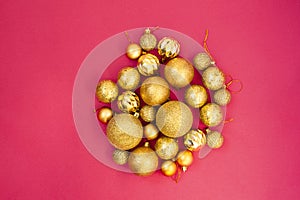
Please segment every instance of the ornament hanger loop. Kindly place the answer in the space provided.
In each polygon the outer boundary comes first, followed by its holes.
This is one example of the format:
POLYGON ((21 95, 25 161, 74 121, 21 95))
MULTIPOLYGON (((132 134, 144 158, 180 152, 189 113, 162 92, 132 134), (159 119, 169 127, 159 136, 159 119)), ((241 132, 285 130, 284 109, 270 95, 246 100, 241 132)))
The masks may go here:
POLYGON ((205 34, 205 36, 203 42, 203 46, 206 52, 212 61, 215 62, 215 61, 212 56, 210 52, 207 44, 208 36, 209 34, 208 29, 206 29, 205 34))
POLYGON ((124 33, 127 39, 130 43, 134 43, 133 42, 130 38, 127 31, 124 32, 124 33))
POLYGON ((225 120, 224 123, 225 124, 227 124, 234 121, 234 118, 230 118, 230 119, 225 120))
POLYGON ((232 93, 236 93, 234 94, 239 93, 243 90, 243 84, 241 80, 237 79, 232 79, 226 84, 226 88, 232 93), (238 90, 234 90, 229 88, 234 82, 239 83, 240 86, 238 90))

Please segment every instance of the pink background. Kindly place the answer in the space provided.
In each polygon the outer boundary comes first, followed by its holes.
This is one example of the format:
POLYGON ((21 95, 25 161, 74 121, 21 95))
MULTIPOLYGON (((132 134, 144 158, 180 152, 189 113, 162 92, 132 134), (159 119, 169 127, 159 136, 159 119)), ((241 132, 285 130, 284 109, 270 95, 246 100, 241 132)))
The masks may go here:
POLYGON ((233 199, 300 199, 300 161, 299 157, 300 149, 299 93, 300 29, 300 0, 280 1, 248 1, 244 0, 226 1, 215 0, 207 1, 186 1, 178 3, 171 1, 138 1, 134 0, 126 2, 116 1, 23 1, 0 1, 0 76, 1 99, 0 170, 0 199, 233 199), (202 160, 197 160, 184 175, 178 184, 158 172, 150 177, 144 178, 113 170, 100 163, 89 154, 78 137, 72 117, 72 90, 76 74, 83 60, 94 47, 109 36, 131 28, 158 25, 182 32, 201 42, 206 28, 210 29, 209 47, 218 64, 223 70, 244 83, 244 90, 234 97, 227 109, 227 116, 236 119, 224 127, 225 142, 223 148, 215 151, 202 160))

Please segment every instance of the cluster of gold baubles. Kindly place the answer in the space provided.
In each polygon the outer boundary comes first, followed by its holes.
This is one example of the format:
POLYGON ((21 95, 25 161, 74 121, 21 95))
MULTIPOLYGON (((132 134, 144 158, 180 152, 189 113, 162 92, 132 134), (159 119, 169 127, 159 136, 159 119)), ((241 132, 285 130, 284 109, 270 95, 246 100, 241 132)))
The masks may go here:
POLYGON ((192 65, 188 60, 178 57, 180 50, 180 44, 176 39, 169 37, 164 37, 157 43, 156 37, 151 33, 150 29, 146 29, 140 40, 140 44, 130 43, 127 48, 126 53, 129 59, 137 60, 136 68, 127 66, 119 71, 117 83, 110 80, 101 80, 96 89, 96 96, 99 101, 105 103, 110 103, 116 100, 119 111, 113 112, 109 106, 102 107, 98 113, 98 120, 107 125, 106 132, 108 140, 115 148, 112 158, 116 164, 122 165, 127 164, 131 171, 139 175, 150 175, 160 167, 164 175, 171 176, 175 174, 180 166, 185 169, 193 163, 193 152, 199 150, 207 145, 211 148, 220 148, 223 143, 223 136, 212 128, 224 122, 224 118, 221 106, 225 106, 230 102, 231 96, 225 85, 225 78, 223 73, 205 52, 198 53, 194 58, 192 65), (200 109, 200 121, 208 127, 205 131, 192 129, 194 118, 191 109, 200 109), (177 90, 185 89, 185 95, 182 101, 170 99, 170 85, 177 90), (194 77, 194 68, 201 71, 203 85, 198 84, 190 85, 194 77), (212 92, 212 101, 208 103, 208 96, 206 88, 212 92), (158 74, 161 64, 165 64, 163 75, 158 74), (183 138, 184 149, 180 149, 179 138, 183 138), (148 51, 156 50, 161 58, 148 51), (135 91, 140 87, 139 94, 135 91), (148 142, 152 142, 152 147, 148 142))

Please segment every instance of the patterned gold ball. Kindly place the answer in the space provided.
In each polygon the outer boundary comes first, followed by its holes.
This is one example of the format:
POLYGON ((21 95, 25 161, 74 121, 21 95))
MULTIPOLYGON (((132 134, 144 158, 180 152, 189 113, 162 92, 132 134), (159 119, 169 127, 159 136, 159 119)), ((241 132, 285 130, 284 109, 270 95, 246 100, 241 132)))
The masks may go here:
POLYGON ((209 147, 214 149, 219 148, 223 145, 224 139, 222 135, 220 135, 222 134, 216 131, 212 131, 208 129, 207 132, 207 136, 206 134, 207 140, 207 144, 209 147))
POLYGON ((102 80, 104 81, 99 82, 96 89, 96 96, 99 101, 105 103, 109 103, 113 101, 117 98, 119 90, 118 89, 117 84, 110 80, 102 80))
POLYGON ((227 89, 223 88, 218 90, 214 93, 213 97, 213 101, 216 103, 221 106, 225 106, 230 103, 231 99, 231 95, 229 91, 227 89))
POLYGON ((149 28, 148 27, 145 31, 145 33, 141 36, 140 41, 140 45, 145 51, 149 51, 154 49, 156 47, 157 41, 156 37, 152 34, 149 28))
POLYGON ((113 160, 116 164, 121 165, 123 165, 127 163, 129 155, 129 152, 128 151, 118 150, 120 149, 115 149, 113 153, 113 160))
POLYGON ((187 104, 194 108, 199 108, 201 107, 207 102, 208 96, 205 88, 200 85, 192 85, 186 90, 185 95, 185 100, 187 104))
POLYGON ((206 137, 204 133, 200 130, 190 130, 184 137, 184 144, 187 149, 191 151, 197 151, 203 147, 205 146, 206 142, 206 137))
POLYGON ((179 149, 177 141, 175 139, 167 137, 160 137, 156 142, 155 146, 155 150, 158 156, 162 159, 166 160, 174 158, 177 154, 179 149))
POLYGON ((158 51, 159 55, 160 55, 165 58, 173 58, 177 56, 179 54, 180 50, 180 45, 178 41, 170 37, 165 37, 161 39, 158 44, 158 51))
POLYGON ((149 53, 142 55, 138 60, 137 68, 138 68, 139 73, 145 76, 151 76, 157 74, 159 67, 160 64, 158 59, 155 55, 149 53))
POLYGON ((210 90, 217 90, 223 88, 225 84, 225 77, 222 71, 218 68, 214 66, 210 66, 212 67, 209 67, 203 72, 202 77, 203 84, 210 90))
POLYGON ((207 126, 212 127, 219 125, 223 120, 223 114, 222 110, 220 106, 214 103, 208 103, 200 109, 200 118, 203 123, 207 126))
POLYGON ((194 57, 193 62, 196 69, 200 70, 204 70, 212 64, 213 64, 212 60, 211 59, 207 53, 203 52, 201 53, 199 53, 194 57))
POLYGON ((139 110, 140 106, 140 102, 139 98, 137 94, 131 91, 125 91, 118 97, 118 101, 117 104, 119 109, 123 112, 131 114, 134 114, 139 110))
POLYGON ((156 112, 156 108, 152 106, 146 105, 142 107, 140 111, 140 117, 146 122, 151 122, 155 120, 156 112))
POLYGON ((139 84, 140 80, 140 75, 137 69, 130 67, 126 67, 122 69, 121 70, 118 74, 118 85, 125 90, 133 90, 137 88, 139 84))

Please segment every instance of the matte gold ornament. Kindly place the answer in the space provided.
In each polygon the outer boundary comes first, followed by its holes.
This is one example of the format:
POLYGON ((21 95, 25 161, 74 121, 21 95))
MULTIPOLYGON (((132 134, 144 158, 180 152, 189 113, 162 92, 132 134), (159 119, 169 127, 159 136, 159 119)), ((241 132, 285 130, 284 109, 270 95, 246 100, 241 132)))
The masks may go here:
POLYGON ((177 163, 181 166, 182 166, 184 171, 186 171, 187 167, 191 165, 193 161, 193 155, 191 151, 187 150, 182 150, 184 151, 179 152, 177 156, 177 163))
POLYGON ((159 134, 159 130, 157 128, 154 124, 146 124, 148 125, 144 126, 144 135, 148 140, 152 140, 157 138, 159 134))
POLYGON ((158 51, 159 55, 160 55, 164 58, 173 58, 177 56, 179 54, 180 50, 180 45, 178 41, 170 37, 165 37, 161 39, 158 44, 158 51))
POLYGON ((126 113, 133 114, 137 113, 137 110, 138 112, 140 106, 140 102, 139 98, 137 94, 131 91, 124 91, 118 98, 118 103, 117 101, 118 107, 121 111, 126 113))
POLYGON ((180 137, 184 135, 191 129, 193 121, 193 116, 191 111, 187 105, 182 102, 178 101, 169 101, 161 106, 158 110, 156 116, 156 124, 159 130, 165 135, 169 137, 175 138, 180 137))
POLYGON ((200 130, 190 130, 184 137, 184 144, 187 149, 191 151, 197 151, 203 147, 205 146, 206 142, 206 137, 204 133, 200 130))
POLYGON ((141 176, 146 176, 150 175, 154 173, 158 166, 158 158, 156 154, 150 147, 144 147, 146 146, 142 147, 139 147, 135 149, 135 150, 131 152, 128 159, 128 163, 129 167, 133 173, 134 173, 141 176))
POLYGON ((170 160, 166 160, 168 161, 164 161, 161 166, 161 170, 164 175, 167 176, 172 176, 176 173, 177 169, 177 167, 176 163, 170 160))
POLYGON ((105 103, 109 103, 113 101, 117 98, 119 90, 118 91, 118 86, 113 81, 109 80, 103 80, 98 83, 96 90, 96 96, 99 101, 105 103))
POLYGON ((187 104, 194 108, 199 108, 201 107, 207 102, 208 96, 205 88, 200 85, 192 85, 186 90, 185 95, 185 100, 187 104))
POLYGON ((200 118, 203 123, 207 126, 211 127, 219 125, 223 120, 223 114, 222 110, 220 106, 214 103, 208 103, 200 109, 200 118))
POLYGON ((230 103, 231 99, 231 95, 229 91, 227 89, 223 88, 218 90, 214 93, 213 97, 213 101, 216 103, 221 106, 225 106, 230 103))
POLYGON ((214 63, 211 59, 207 53, 203 52, 201 53, 199 53, 194 57, 193 62, 196 69, 200 70, 204 70, 210 66, 211 64, 215 64, 214 63))
POLYGON ((181 88, 187 86, 193 80, 194 74, 194 69, 191 63, 189 63, 186 59, 182 58, 173 58, 175 59, 171 59, 166 65, 164 69, 164 73, 165 77, 169 84, 176 88, 181 88))
POLYGON ((160 64, 158 59, 155 55, 149 53, 142 55, 138 60, 137 68, 138 68, 139 73, 145 76, 151 76, 157 74, 159 67, 160 64))
POLYGON ((142 84, 140 90, 140 95, 144 102, 149 105, 153 106, 160 105, 168 100, 170 93, 169 86, 167 82, 162 78, 157 76, 153 76, 155 77, 150 77, 145 80, 142 84))
POLYGON ((140 80, 140 75, 137 69, 136 69, 132 67, 126 67, 122 69, 121 70, 118 74, 118 85, 122 88, 126 90, 133 90, 137 88, 139 84, 140 80))
POLYGON ((118 150, 120 149, 115 149, 113 153, 113 160, 116 164, 121 165, 123 165, 127 163, 129 155, 129 152, 128 151, 118 150))
POLYGON ((142 139, 143 135, 143 128, 141 123, 139 119, 130 114, 124 113, 120 114, 118 114, 113 117, 108 123, 106 133, 107 131, 107 137, 109 141, 112 145, 118 149, 123 150, 128 150, 133 148, 137 146, 142 139))
POLYGON ((156 37, 152 34, 149 28, 147 28, 144 33, 141 37, 140 40, 140 44, 141 48, 145 50, 145 51, 149 51, 154 49, 156 47, 157 41, 156 37))
POLYGON ((140 111, 140 117, 146 122, 151 122, 155 120, 156 112, 156 108, 152 106, 146 105, 142 107, 140 111))
POLYGON ((130 43, 127 48, 126 53, 128 57, 129 58, 134 60, 135 59, 139 58, 142 53, 142 49, 138 44, 134 43, 130 43))
POLYGON ((207 134, 206 136, 207 138, 207 144, 209 147, 214 149, 219 148, 223 145, 224 139, 220 132, 214 131, 212 131, 208 129, 206 130, 207 134))
POLYGON ((216 90, 220 89, 225 86, 225 77, 223 73, 218 67, 212 66, 210 67, 209 67, 203 72, 202 76, 203 84, 210 90, 216 90))
POLYGON ((167 137, 160 137, 156 142, 155 146, 155 150, 157 154, 161 159, 168 160, 174 158, 177 154, 179 149, 177 141, 175 139, 167 137))
POLYGON ((106 124, 113 116, 113 112, 110 108, 104 107, 103 107, 99 110, 98 114, 98 118, 101 122, 106 124))

